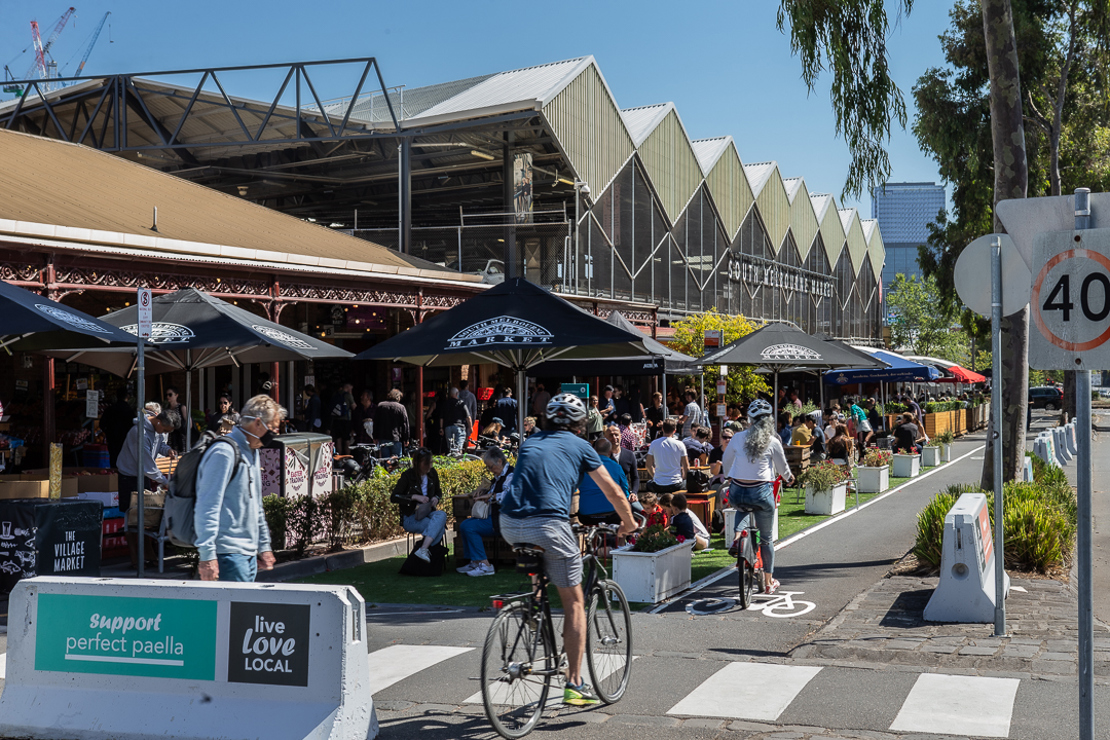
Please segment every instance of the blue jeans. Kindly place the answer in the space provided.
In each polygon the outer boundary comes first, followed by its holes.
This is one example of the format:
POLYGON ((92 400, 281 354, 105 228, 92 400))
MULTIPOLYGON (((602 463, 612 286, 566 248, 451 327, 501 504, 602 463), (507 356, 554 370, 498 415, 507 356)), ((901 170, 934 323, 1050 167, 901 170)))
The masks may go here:
POLYGON ((445 432, 451 450, 463 450, 466 445, 467 434, 465 426, 458 424, 445 426, 445 432))
POLYGON ((233 554, 219 554, 216 557, 219 571, 218 580, 232 582, 254 582, 257 574, 257 557, 238 553, 233 554))
POLYGON ((403 518, 403 529, 407 532, 424 535, 425 540, 423 545, 425 549, 439 543, 442 539, 445 533, 447 522, 447 513, 436 509, 423 519, 418 521, 414 514, 403 518))
MULTIPOLYGON (((775 506, 773 482, 767 482, 754 486, 742 486, 734 482, 729 487, 729 505, 735 507, 742 505, 753 507, 756 526, 760 534, 761 555, 765 572, 773 575, 774 565, 774 548, 772 540, 775 506)), ((736 532, 740 530, 747 517, 736 517, 736 532)))
POLYGON ((378 444, 382 446, 379 449, 379 458, 398 457, 403 453, 403 446, 400 441, 384 440, 379 440, 378 444))
POLYGON ((469 518, 459 523, 459 531, 463 541, 464 550, 467 558, 473 562, 488 560, 482 538, 491 536, 495 534, 492 518, 481 519, 469 518))

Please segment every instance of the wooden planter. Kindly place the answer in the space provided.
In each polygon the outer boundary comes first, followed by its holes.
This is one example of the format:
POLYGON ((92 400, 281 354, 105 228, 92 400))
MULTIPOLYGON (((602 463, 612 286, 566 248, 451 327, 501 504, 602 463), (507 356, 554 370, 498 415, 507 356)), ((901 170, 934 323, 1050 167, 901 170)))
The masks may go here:
POLYGON ((885 465, 880 467, 873 467, 857 466, 857 488, 860 493, 877 493, 886 490, 889 486, 889 478, 890 466, 885 465))
POLYGON ((804 513, 814 515, 833 515, 844 511, 846 503, 847 482, 836 485, 826 491, 814 491, 811 486, 806 486, 805 491, 806 501, 804 513))
POLYGON ((925 446, 922 451, 922 465, 925 467, 936 467, 941 464, 942 450, 940 446, 925 446))
POLYGON ((630 602, 657 603, 689 587, 691 580, 693 541, 679 544, 655 553, 643 553, 628 551, 612 552, 614 578, 621 587, 630 602))
POLYGON ((915 477, 920 474, 921 463, 921 459, 920 455, 914 454, 893 454, 893 473, 894 477, 903 478, 910 478, 915 477))

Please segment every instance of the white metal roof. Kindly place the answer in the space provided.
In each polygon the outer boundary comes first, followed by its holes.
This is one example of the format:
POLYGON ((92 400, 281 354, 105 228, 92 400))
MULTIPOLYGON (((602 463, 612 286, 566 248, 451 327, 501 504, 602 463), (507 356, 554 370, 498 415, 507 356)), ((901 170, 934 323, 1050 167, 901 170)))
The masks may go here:
POLYGON ((865 220, 861 219, 861 224, 865 240, 869 243, 875 230, 878 225, 878 221, 874 219, 867 219, 865 220))
POLYGON ((857 213, 857 209, 853 208, 846 208, 837 210, 844 230, 846 234, 850 231, 853 220, 857 213))
POLYGON ((777 167, 777 162, 773 161, 768 162, 752 163, 742 165, 746 174, 754 196, 758 198, 764 187, 777 167))
POLYGON ((801 190, 805 180, 801 177, 795 177, 793 178, 784 178, 783 182, 789 202, 793 204, 796 197, 801 190))
POLYGON ((709 138, 691 142, 695 154, 703 171, 708 174, 732 141, 732 136, 709 138))
POLYGON ((815 211, 819 223, 822 222, 829 207, 834 204, 834 199, 831 194, 819 193, 810 193, 810 199, 815 211))
POLYGON ((671 103, 658 104, 621 110, 621 114, 635 147, 639 147, 666 116, 675 106, 671 103))
POLYGON ((490 114, 515 110, 539 109, 569 82, 595 61, 589 56, 496 74, 470 87, 425 111, 420 116, 409 120, 426 123, 454 118, 463 112, 472 115, 490 114))

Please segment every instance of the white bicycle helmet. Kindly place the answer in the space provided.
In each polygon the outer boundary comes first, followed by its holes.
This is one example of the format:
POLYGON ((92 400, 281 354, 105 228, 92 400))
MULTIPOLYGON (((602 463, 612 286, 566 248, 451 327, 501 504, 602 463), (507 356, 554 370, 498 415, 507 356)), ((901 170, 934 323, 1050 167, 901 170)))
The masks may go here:
POLYGON ((752 422, 761 417, 773 414, 773 409, 769 402, 762 399, 755 399, 749 406, 747 412, 748 417, 752 422))
POLYGON ((559 425, 568 425, 586 419, 587 411, 585 404, 578 396, 568 393, 560 393, 551 399, 546 407, 546 418, 553 423, 559 425))

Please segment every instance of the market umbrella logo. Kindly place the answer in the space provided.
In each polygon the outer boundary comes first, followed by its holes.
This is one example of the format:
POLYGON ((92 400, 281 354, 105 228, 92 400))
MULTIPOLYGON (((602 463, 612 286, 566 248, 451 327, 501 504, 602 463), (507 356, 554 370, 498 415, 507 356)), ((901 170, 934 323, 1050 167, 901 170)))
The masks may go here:
MULTIPOLYGON (((175 323, 163 322, 154 322, 151 326, 151 337, 146 341, 153 344, 188 343, 197 336, 189 327, 175 323)), ((137 324, 122 326, 121 329, 137 336, 138 332, 137 324)))
POLYGON ((35 304, 35 308, 41 312, 61 322, 68 324, 78 330, 95 332, 105 334, 111 334, 110 330, 63 309, 54 306, 42 304, 35 304))
POLYGON ((819 352, 803 346, 791 343, 786 343, 769 346, 762 350, 761 356, 764 360, 779 361, 807 361, 812 360, 819 361, 823 358, 819 352))
POLYGON ((307 687, 308 683, 310 640, 310 605, 274 604, 243 602, 231 602, 229 626, 228 682, 279 685, 307 687))
POLYGON ((552 333, 542 326, 522 319, 506 316, 500 316, 474 324, 460 331, 448 340, 447 349, 478 347, 494 345, 508 345, 527 344, 550 345, 553 339, 552 333))
POLYGON ((299 338, 273 327, 268 327, 257 325, 251 325, 253 330, 275 341, 294 349, 309 350, 315 349, 312 345, 299 338))

